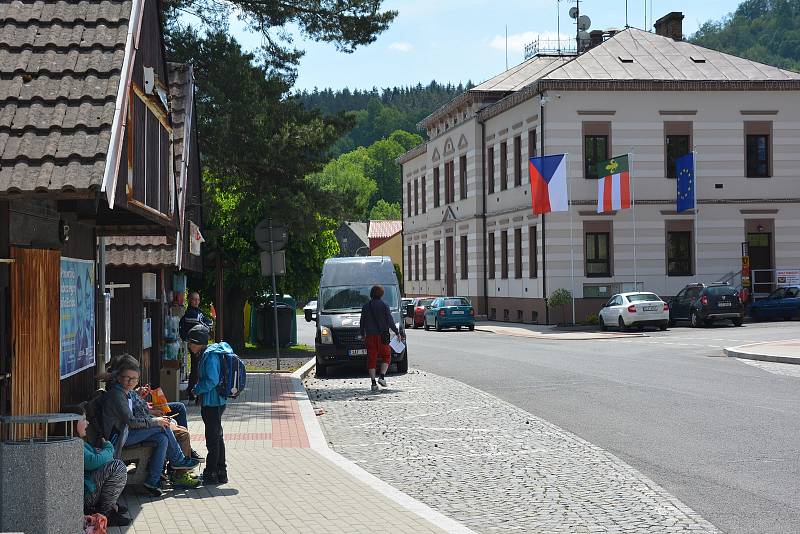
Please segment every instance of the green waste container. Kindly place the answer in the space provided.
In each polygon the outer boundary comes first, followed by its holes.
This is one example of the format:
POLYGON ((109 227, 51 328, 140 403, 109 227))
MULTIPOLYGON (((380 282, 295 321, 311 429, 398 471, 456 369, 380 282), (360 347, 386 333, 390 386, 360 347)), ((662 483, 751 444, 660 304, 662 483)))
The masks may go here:
MULTIPOLYGON (((279 345, 282 347, 292 346, 297 344, 297 331, 296 300, 290 295, 282 295, 277 297, 278 325, 278 333, 279 345)), ((258 325, 256 329, 258 340, 264 347, 273 347, 275 343, 273 306, 273 297, 271 294, 267 296, 267 304, 259 309, 258 314, 258 325)))

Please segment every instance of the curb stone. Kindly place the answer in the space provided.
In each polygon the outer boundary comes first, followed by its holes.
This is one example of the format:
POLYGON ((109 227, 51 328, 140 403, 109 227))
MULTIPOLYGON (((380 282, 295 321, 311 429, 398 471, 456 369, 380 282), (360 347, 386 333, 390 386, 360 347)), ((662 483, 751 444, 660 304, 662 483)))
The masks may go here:
POLYGON ((383 496, 395 502, 436 526, 447 532, 455 534, 476 534, 472 530, 397 489, 365 470, 329 447, 302 381, 315 367, 317 358, 312 358, 305 364, 291 375, 294 390, 309 441, 310 448, 346 472, 354 478, 367 485, 383 496))

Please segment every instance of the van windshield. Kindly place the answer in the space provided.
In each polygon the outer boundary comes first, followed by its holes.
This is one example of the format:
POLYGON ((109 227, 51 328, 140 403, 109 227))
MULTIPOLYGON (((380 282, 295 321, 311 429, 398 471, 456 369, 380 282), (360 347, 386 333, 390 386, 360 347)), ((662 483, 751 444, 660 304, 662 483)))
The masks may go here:
MULTIPOLYGON (((363 305, 370 300, 369 294, 372 286, 335 286, 331 287, 323 287, 320 291, 320 301, 319 305, 321 313, 337 313, 360 312, 363 305)), ((393 310, 397 310, 399 301, 399 292, 397 286, 392 286, 388 285, 384 287, 384 293, 382 300, 393 310)))

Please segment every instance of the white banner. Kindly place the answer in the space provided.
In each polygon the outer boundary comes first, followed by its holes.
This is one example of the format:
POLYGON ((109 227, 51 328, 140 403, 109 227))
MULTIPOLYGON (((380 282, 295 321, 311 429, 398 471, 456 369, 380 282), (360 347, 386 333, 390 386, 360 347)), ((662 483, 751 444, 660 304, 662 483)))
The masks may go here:
POLYGON ((198 226, 191 221, 189 223, 189 232, 190 234, 189 239, 190 243, 189 244, 190 254, 198 256, 201 254, 201 244, 206 241, 201 234, 198 226))
POLYGON ((791 286, 795 286, 800 285, 800 269, 776 269, 776 287, 791 286))

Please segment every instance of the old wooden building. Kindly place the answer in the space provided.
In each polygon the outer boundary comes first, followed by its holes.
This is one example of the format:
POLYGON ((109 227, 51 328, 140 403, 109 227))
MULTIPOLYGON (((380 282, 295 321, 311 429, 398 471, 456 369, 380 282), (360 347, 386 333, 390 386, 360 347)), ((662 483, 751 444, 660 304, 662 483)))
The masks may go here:
POLYGON ((80 401, 96 386, 95 377, 108 354, 104 333, 106 272, 98 245, 107 236, 161 236, 174 242, 180 221, 169 103, 168 75, 157 0, 83 2, 9 2, 0 13, 0 119, 0 413, 22 414, 57 411, 62 404, 80 401))

